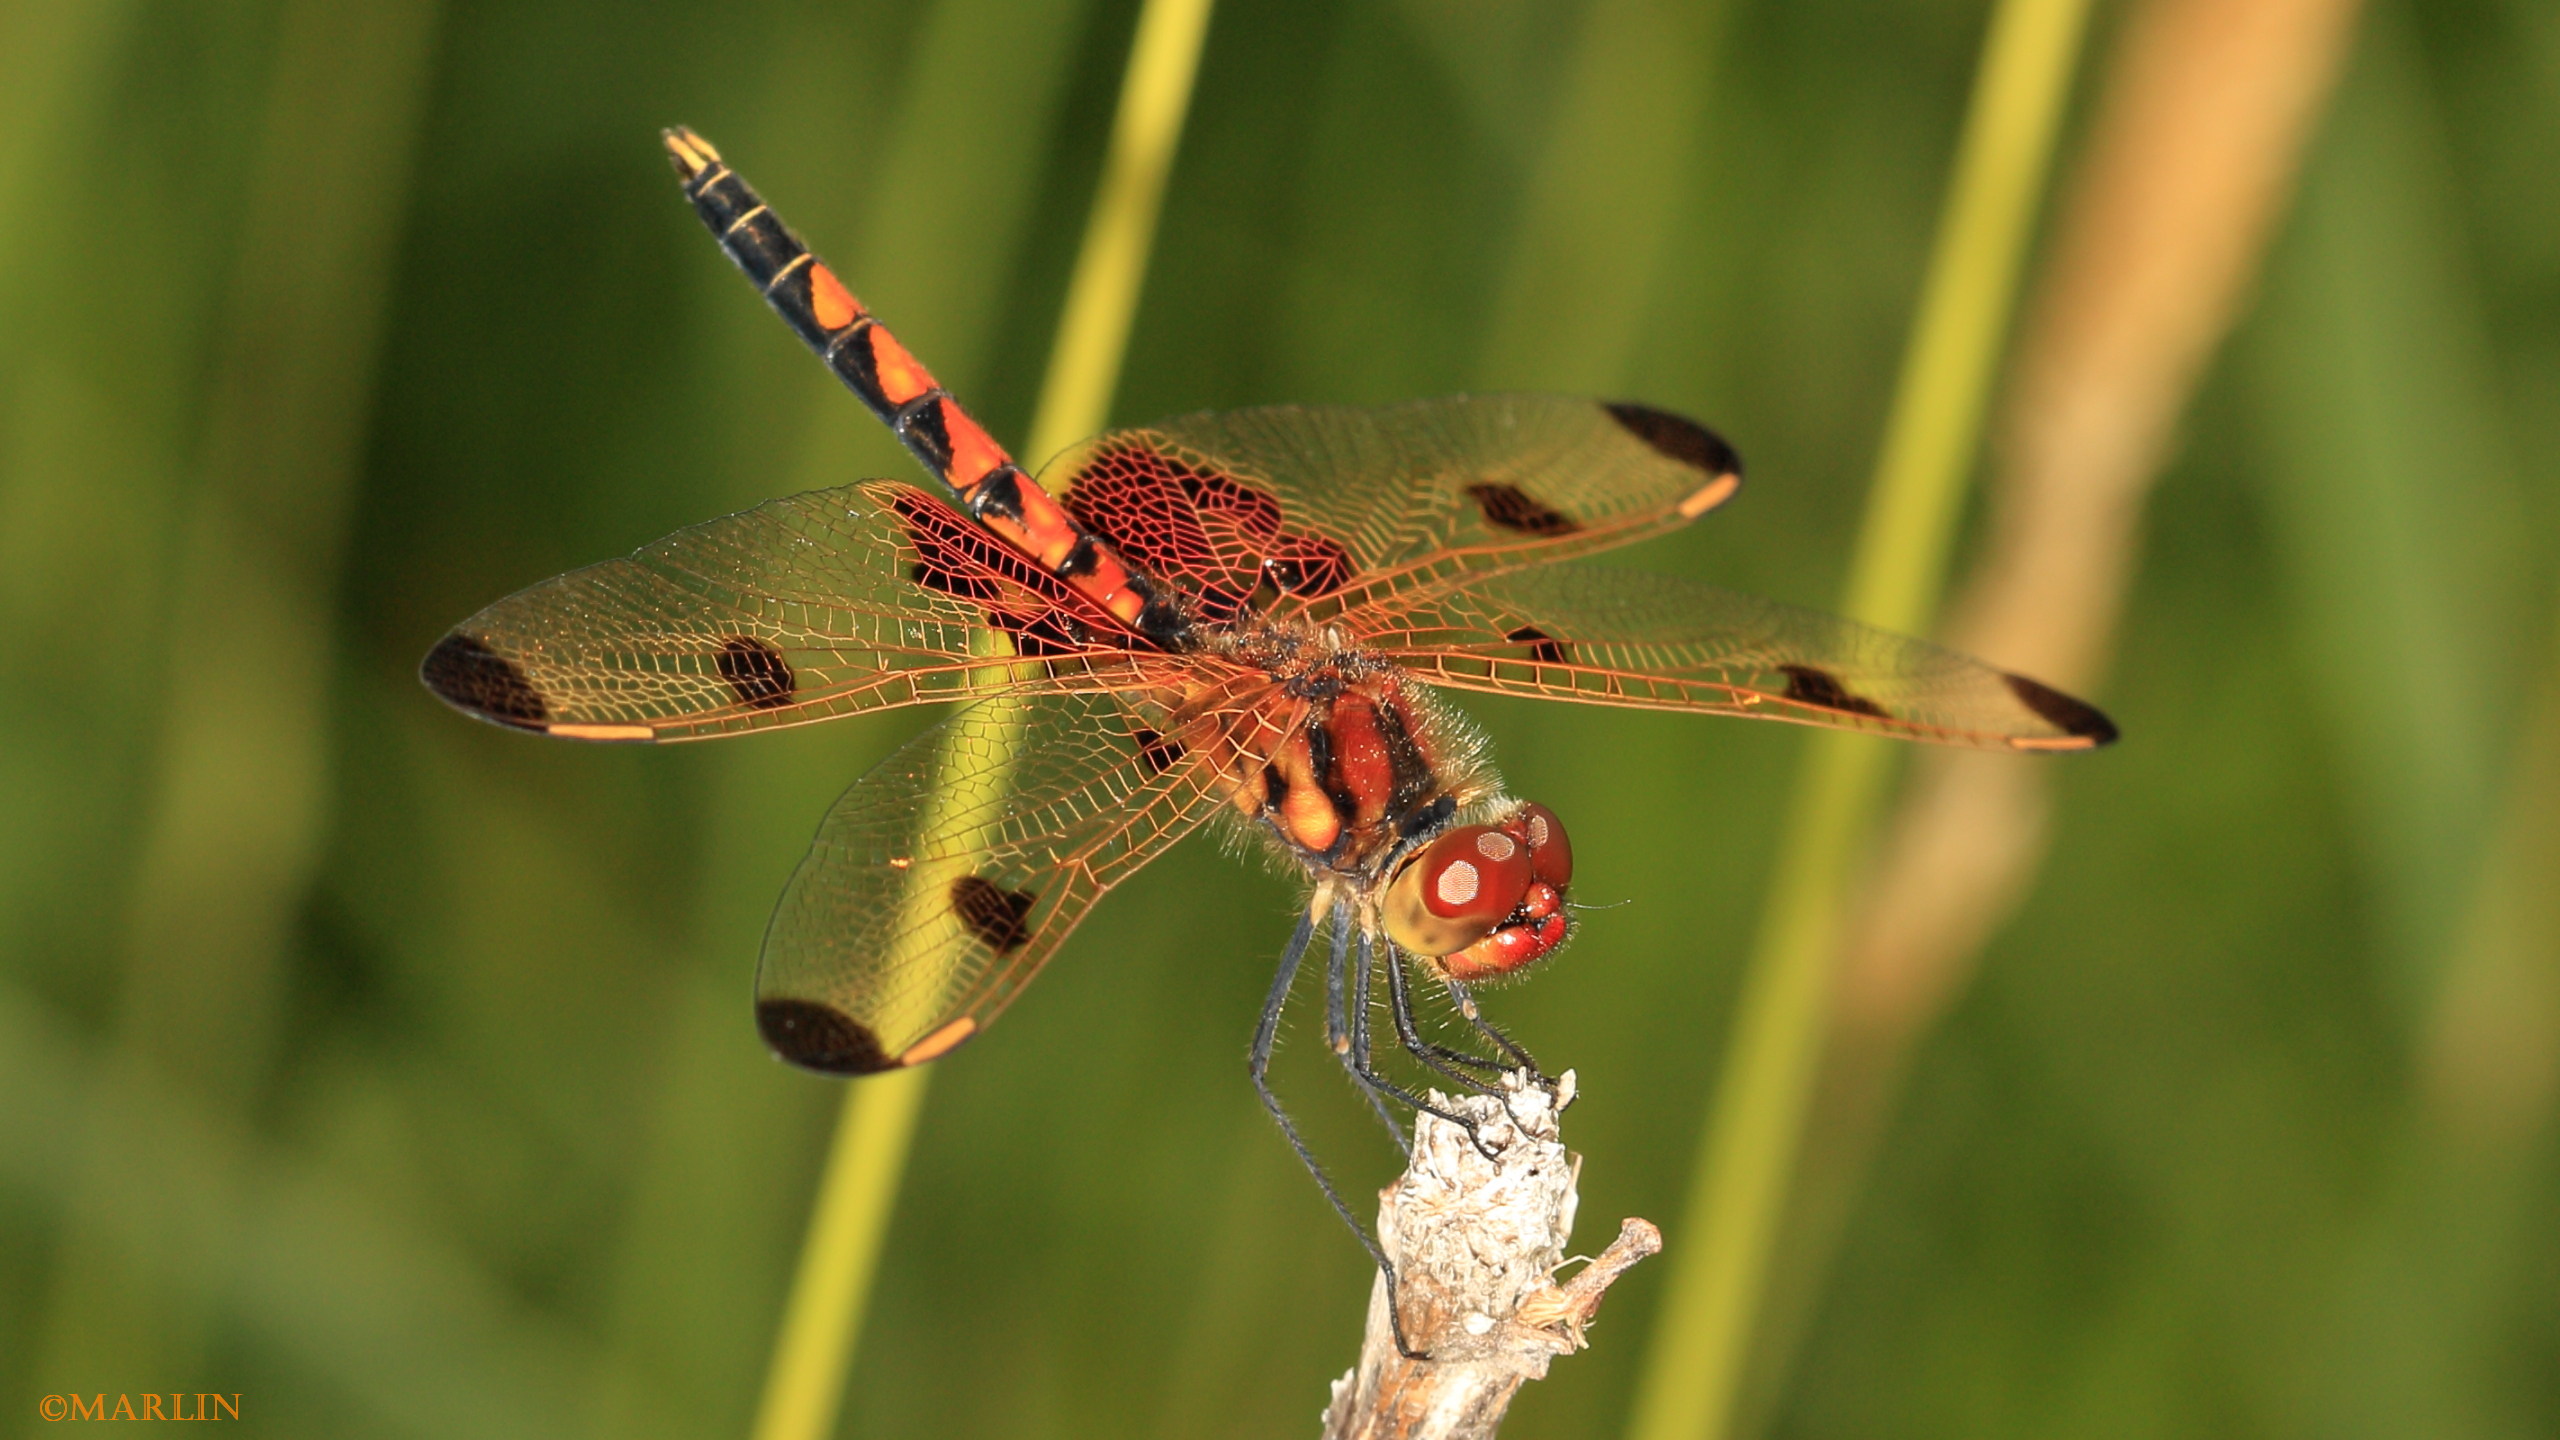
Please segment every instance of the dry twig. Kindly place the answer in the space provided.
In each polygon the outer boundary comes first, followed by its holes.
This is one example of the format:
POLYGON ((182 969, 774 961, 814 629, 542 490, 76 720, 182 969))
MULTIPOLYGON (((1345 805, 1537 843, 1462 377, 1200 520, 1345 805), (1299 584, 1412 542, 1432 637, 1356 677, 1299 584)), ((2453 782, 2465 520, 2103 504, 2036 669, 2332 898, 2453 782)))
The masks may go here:
POLYGON ((1543 1376, 1552 1358, 1584 1347, 1584 1332, 1608 1287, 1632 1265, 1661 1249, 1661 1233, 1648 1221, 1628 1218, 1608 1248, 1564 1284, 1554 1280, 1574 1218, 1580 1161, 1559 1143, 1558 1116, 1574 1097, 1574 1075, 1569 1071, 1548 1089, 1519 1072, 1505 1077, 1500 1095, 1432 1099, 1477 1122, 1489 1160, 1458 1126, 1427 1114, 1419 1116, 1408 1171, 1382 1194, 1378 1234, 1401 1279, 1397 1293, 1405 1335, 1423 1359, 1399 1353, 1383 1275, 1374 1286, 1359 1364, 1335 1384, 1324 1422, 1324 1440, 1484 1440, 1494 1434, 1521 1384, 1543 1376))

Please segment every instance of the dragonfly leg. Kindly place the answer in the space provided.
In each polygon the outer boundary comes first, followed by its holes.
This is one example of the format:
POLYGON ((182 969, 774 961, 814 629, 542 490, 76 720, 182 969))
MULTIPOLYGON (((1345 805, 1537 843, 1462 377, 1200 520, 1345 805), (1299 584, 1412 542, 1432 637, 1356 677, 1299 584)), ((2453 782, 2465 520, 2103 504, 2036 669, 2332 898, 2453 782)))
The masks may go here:
MULTIPOLYGON (((1334 1051, 1357 1081, 1369 1070, 1367 1020, 1368 998, 1367 954, 1364 944, 1361 969, 1353 976, 1347 976, 1352 924, 1351 905, 1346 901, 1335 906, 1331 914, 1332 942, 1327 984, 1328 1010, 1328 1039, 1334 1051)), ((1407 1139, 1377 1088, 1361 1081, 1361 1094, 1394 1140, 1400 1154, 1408 1147, 1407 1139)))
POLYGON ((1401 1320, 1396 1270, 1377 1241, 1351 1210, 1301 1136, 1267 1081, 1279 1021, 1293 980, 1313 936, 1314 916, 1303 916, 1284 952, 1257 1026, 1249 1058, 1249 1072, 1259 1098, 1326 1199, 1379 1268, 1386 1286, 1393 1339, 1400 1353, 1410 1359, 1427 1359, 1429 1353, 1415 1350, 1405 1336, 1401 1320))
POLYGON ((1532 1080, 1543 1084, 1547 1078, 1529 1053, 1499 1029, 1483 1018, 1471 992, 1461 981, 1447 980, 1445 984, 1463 1017, 1507 1055, 1512 1063, 1511 1067, 1527 1071, 1532 1080))
MULTIPOLYGON (((1499 1157, 1482 1139, 1479 1122, 1439 1105, 1381 1075, 1371 1063, 1363 1024, 1361 1038, 1362 1043, 1342 1054, 1343 1062, 1352 1075, 1373 1097, 1383 1095, 1422 1113, 1430 1114, 1462 1129, 1480 1154, 1490 1161, 1499 1157)), ((1361 941, 1361 965, 1365 968, 1371 960, 1366 936, 1361 941)), ((1484 1088, 1472 1081, 1465 1081, 1480 1091, 1484 1088)))
POLYGON ((1391 1011, 1401 1043, 1425 1066, 1476 1093, 1492 1094, 1495 1087, 1483 1080, 1450 1068, 1454 1065, 1496 1074, 1510 1067, 1500 1061, 1488 1059, 1430 1041, 1421 1034, 1412 1006, 1409 984, 1399 956, 1390 948, 1386 959, 1391 1000, 1391 1011))

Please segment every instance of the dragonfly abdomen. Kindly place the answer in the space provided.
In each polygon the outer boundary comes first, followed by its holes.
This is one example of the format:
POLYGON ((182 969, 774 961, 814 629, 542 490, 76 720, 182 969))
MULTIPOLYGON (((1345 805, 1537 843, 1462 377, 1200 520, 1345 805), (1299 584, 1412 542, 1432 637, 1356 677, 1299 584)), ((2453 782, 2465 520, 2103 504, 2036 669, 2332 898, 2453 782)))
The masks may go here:
POLYGON ((707 141, 681 127, 665 132, 665 147, 698 214, 727 253, 795 332, 940 481, 965 513, 1164 649, 1185 648, 1189 624, 1165 586, 1123 562, 1109 545, 1085 530, 1037 484, 792 232, 707 141))

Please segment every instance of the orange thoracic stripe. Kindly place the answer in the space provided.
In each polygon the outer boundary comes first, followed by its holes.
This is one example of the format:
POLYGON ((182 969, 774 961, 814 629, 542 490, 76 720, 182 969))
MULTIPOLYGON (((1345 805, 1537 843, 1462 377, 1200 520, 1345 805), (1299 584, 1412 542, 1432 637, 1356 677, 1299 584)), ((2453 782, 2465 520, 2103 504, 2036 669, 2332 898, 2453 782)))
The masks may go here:
POLYGON ((665 147, 700 218, 788 324, 939 479, 968 514, 1138 632, 1170 648, 1188 648, 1188 626, 1165 587, 1137 571, 1048 496, 792 233, 702 137, 680 127, 665 133, 665 147))

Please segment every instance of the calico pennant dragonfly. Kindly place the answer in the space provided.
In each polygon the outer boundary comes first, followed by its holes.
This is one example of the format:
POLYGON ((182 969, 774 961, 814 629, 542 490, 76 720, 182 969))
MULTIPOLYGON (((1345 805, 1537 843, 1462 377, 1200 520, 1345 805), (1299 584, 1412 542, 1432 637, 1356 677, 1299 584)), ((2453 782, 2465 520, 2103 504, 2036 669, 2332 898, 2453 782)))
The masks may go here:
POLYGON ((2031 753, 2093 749, 2116 735, 2097 709, 2044 686, 1921 642, 1673 578, 1572 562, 1683 526, 1732 498, 1743 472, 1732 448, 1696 422, 1644 405, 1537 396, 1465 396, 1373 409, 1282 407, 1193 416, 1094 437, 1027 474, 698 135, 678 128, 664 142, 696 212, 770 304, 939 481, 929 488, 886 479, 775 500, 498 600, 445 635, 422 664, 425 685, 466 713, 521 730, 587 741, 662 742, 719 737, 916 703, 973 701, 858 780, 832 809, 782 898, 763 945, 755 1012, 764 1041, 793 1064, 849 1076, 922 1064, 976 1036, 1018 995, 1103 894, 1213 816, 1252 833, 1305 871, 1313 893, 1282 960, 1252 1047, 1253 1082, 1296 1143, 1265 1078, 1281 1005, 1316 934, 1330 929, 1328 1040, 1370 1094, 1432 1109, 1372 1064, 1370 981, 1382 968, 1398 1041, 1423 1065, 1462 1084, 1529 1058, 1480 1017, 1467 986, 1550 956, 1570 934, 1571 847, 1555 814, 1505 795, 1480 742, 1436 692, 1465 690, 1770 719, 2031 753), (1445 987, 1499 1057, 1427 1040, 1414 1023, 1408 969, 1445 987))

